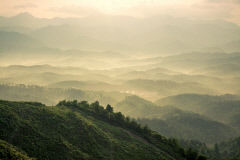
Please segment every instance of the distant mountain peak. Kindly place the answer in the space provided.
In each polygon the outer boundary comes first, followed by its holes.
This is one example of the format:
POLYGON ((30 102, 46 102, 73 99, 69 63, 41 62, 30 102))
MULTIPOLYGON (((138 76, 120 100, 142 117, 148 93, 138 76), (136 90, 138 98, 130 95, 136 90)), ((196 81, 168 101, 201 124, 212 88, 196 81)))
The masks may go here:
POLYGON ((20 13, 13 17, 14 18, 35 18, 28 12, 24 12, 20 13))

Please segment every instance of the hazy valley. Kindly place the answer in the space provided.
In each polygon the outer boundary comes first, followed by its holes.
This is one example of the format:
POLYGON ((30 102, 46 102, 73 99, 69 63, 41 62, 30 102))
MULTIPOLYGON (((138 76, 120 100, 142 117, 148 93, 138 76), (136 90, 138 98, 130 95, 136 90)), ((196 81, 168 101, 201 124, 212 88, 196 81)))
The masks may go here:
POLYGON ((163 16, 156 16, 145 18, 136 18, 128 16, 110 16, 106 15, 77 18, 37 18, 28 13, 22 13, 12 17, 0 17, 0 147, 0 156, 4 157, 11 156, 16 159, 72 159, 136 159, 187 160, 238 160, 240 156, 240 31, 240 25, 226 21, 216 20, 197 20, 163 16))

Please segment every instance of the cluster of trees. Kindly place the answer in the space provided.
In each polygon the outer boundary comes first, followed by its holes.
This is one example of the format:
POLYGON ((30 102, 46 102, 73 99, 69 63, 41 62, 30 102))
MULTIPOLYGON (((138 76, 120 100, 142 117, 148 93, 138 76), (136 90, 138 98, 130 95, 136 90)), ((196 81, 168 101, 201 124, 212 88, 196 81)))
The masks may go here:
MULTIPOLYGON (((20 149, 30 157, 35 157, 40 160, 56 160, 74 159, 81 160, 91 160, 95 159, 102 160, 113 160, 129 159, 136 160, 154 159, 159 160, 166 159, 173 154, 162 153, 160 149, 145 144, 136 137, 131 137, 127 136, 128 130, 111 124, 94 116, 98 114, 78 109, 78 107, 74 107, 71 108, 66 106, 53 107, 47 106, 35 106, 34 103, 4 101, 0 100, 0 138, 10 144, 20 149)), ((0 159, 15 159, 13 158, 5 158, 8 154, 9 149, 1 149, 1 140, 0 143, 0 159)), ((172 146, 167 145, 169 150, 178 156, 177 160, 185 160, 179 153, 175 153, 172 146)))
POLYGON ((186 160, 207 160, 206 156, 199 155, 198 152, 192 149, 185 150, 179 146, 179 145, 176 139, 167 139, 165 138, 153 131, 146 125, 143 126, 134 119, 131 118, 127 116, 125 116, 120 112, 116 112, 115 114, 113 107, 109 104, 105 107, 101 106, 98 101, 95 102, 90 104, 86 101, 84 101, 78 102, 77 100, 69 101, 63 100, 58 103, 57 106, 61 107, 62 106, 67 106, 68 108, 75 109, 79 110, 78 109, 86 111, 97 118, 99 118, 102 120, 106 121, 111 124, 119 126, 123 128, 129 129, 134 132, 143 137, 151 143, 155 145, 160 148, 161 148, 166 145, 164 145, 159 143, 159 142, 163 142, 167 145, 166 146, 170 145, 174 148, 176 152, 180 152, 182 156, 186 158, 186 160), (154 140, 158 139, 159 141, 157 142, 154 140))
POLYGON ((236 137, 238 138, 231 139, 231 140, 219 143, 214 146, 214 151, 215 155, 225 160, 227 159, 228 160, 228 159, 233 160, 240 160, 240 137, 236 137))
POLYGON ((201 154, 207 156, 209 160, 240 160, 240 136, 239 138, 233 139, 232 139, 229 141, 218 143, 216 143, 213 147, 209 148, 205 143, 195 140, 186 140, 182 139, 178 141, 181 146, 187 150, 186 153, 192 153, 187 155, 193 156, 196 155, 196 151, 201 154))
POLYGON ((127 116, 124 116, 121 112, 117 112, 115 113, 113 108, 112 106, 108 104, 105 108, 98 103, 100 102, 97 101, 90 104, 86 101, 84 101, 78 102, 77 100, 69 101, 63 100, 58 103, 57 106, 66 106, 70 107, 74 109, 80 109, 90 112, 88 113, 93 113, 92 115, 103 120, 107 121, 112 124, 117 125, 121 127, 126 128, 132 130, 137 133, 146 137, 150 136, 152 131, 151 131, 147 125, 142 126, 141 124, 137 123, 137 121, 127 116))

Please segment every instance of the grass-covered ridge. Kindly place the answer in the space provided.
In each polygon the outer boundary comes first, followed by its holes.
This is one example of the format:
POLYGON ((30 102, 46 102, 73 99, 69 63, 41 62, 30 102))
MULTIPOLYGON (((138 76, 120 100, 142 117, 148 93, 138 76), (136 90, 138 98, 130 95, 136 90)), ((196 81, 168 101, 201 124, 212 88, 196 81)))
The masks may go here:
POLYGON ((4 140, 24 151, 31 157, 35 157, 38 159, 93 159, 112 159, 116 160, 125 159, 141 159, 182 160, 186 159, 187 156, 181 148, 177 144, 175 140, 169 140, 164 137, 137 123, 133 120, 124 116, 120 112, 114 113, 112 108, 109 104, 105 109, 97 102, 90 104, 85 101, 80 102, 74 101, 62 101, 56 106, 46 106, 40 103, 34 102, 20 102, 0 101, 0 139, 4 140))

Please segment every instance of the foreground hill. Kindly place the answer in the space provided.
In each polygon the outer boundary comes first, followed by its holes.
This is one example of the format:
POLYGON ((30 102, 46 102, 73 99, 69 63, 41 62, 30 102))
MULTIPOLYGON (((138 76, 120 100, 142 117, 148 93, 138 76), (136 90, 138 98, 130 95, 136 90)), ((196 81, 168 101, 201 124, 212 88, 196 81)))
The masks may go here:
POLYGON ((28 157, 25 153, 20 152, 17 148, 6 142, 7 141, 0 140, 0 159, 3 160, 9 160, 7 159, 16 160, 33 160, 33 159, 28 157))
POLYGON ((114 113, 110 105, 105 109, 96 102, 89 105, 86 101, 79 102, 73 101, 69 102, 63 101, 56 106, 52 107, 35 102, 20 102, 0 101, 0 139, 7 141, 25 152, 31 157, 35 157, 40 160, 63 159, 105 159, 103 160, 112 159, 116 160, 124 159, 139 160, 143 159, 166 160, 184 160, 187 156, 181 148, 173 140, 169 140, 150 130, 146 127, 142 127, 133 120, 126 118, 120 113, 114 113))

